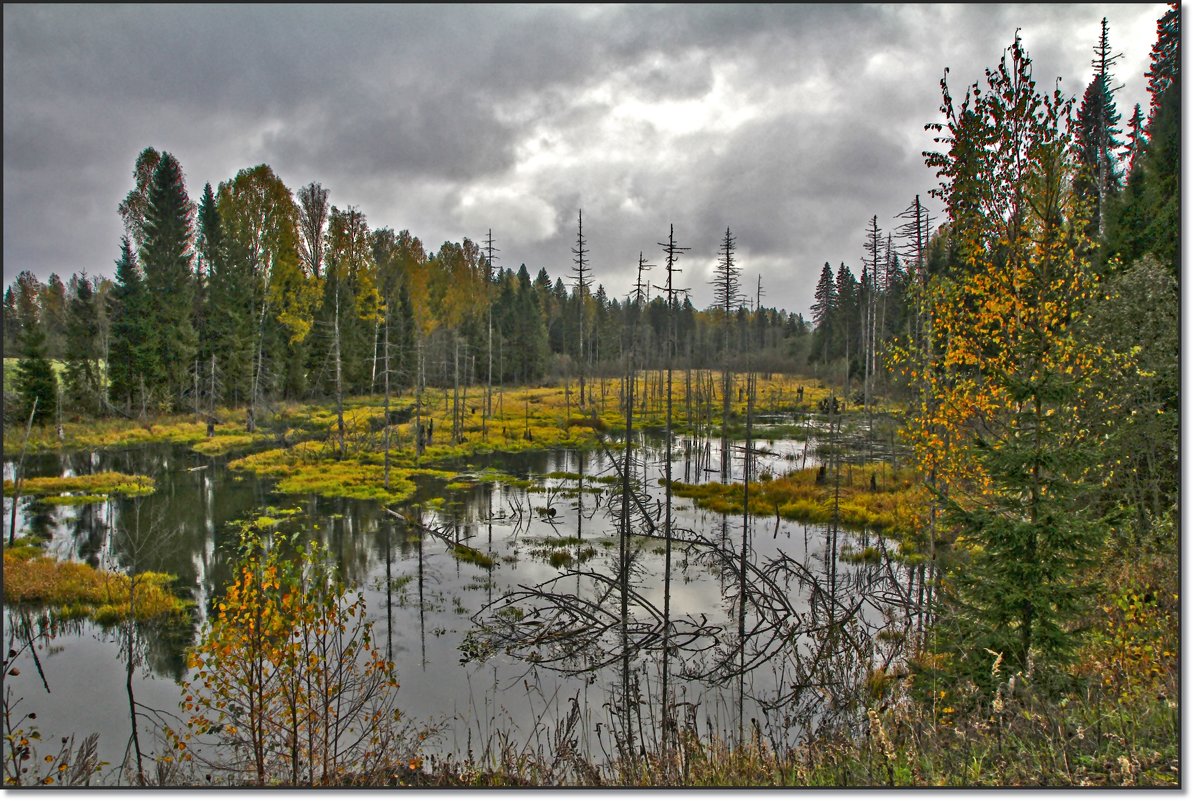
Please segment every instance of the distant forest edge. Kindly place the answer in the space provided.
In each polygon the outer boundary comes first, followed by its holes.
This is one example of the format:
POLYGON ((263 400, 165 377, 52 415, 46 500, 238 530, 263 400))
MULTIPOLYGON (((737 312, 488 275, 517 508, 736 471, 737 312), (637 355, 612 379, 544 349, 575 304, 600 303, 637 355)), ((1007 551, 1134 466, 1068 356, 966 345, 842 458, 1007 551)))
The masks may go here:
MULTIPOLYGON (((77 274, 42 281, 25 271, 4 291, 4 353, 22 358, 14 380, 6 381, 6 421, 25 420, 38 396, 37 421, 53 419, 60 397, 70 415, 199 410, 252 404, 257 400, 326 398, 342 394, 376 393, 386 370, 396 385, 496 382, 526 384, 564 375, 620 374, 630 330, 637 331, 641 367, 661 367, 669 317, 675 315, 676 365, 694 367, 727 365, 749 350, 758 369, 810 374, 839 384, 844 392, 915 394, 891 369, 898 342, 923 337, 923 314, 916 309, 932 281, 945 282, 966 264, 955 213, 938 228, 917 195, 886 232, 875 215, 867 222, 861 268, 824 263, 815 291, 812 319, 764 305, 764 276, 744 284, 727 229, 714 282, 718 301, 699 311, 686 294, 671 308, 640 258, 639 281, 626 298, 612 297, 594 279, 580 222, 569 275, 501 266, 491 230, 485 241, 446 242, 432 252, 411 231, 371 226, 359 209, 330 206, 328 190, 313 182, 293 193, 266 164, 243 170, 214 189, 206 184, 196 205, 188 194, 181 165, 171 154, 148 147, 135 160, 134 185, 118 208, 126 234, 116 248, 115 278, 77 274), (64 361, 61 388, 45 358, 64 361)), ((1148 252, 1175 278, 1179 259, 1179 77, 1174 44, 1157 43, 1148 75, 1151 108, 1135 107, 1124 134, 1114 102, 1110 68, 1114 60, 1103 30, 1096 76, 1086 90, 1072 127, 1073 189, 1090 207, 1088 256, 1105 276, 1124 272, 1148 252)), ((956 149, 983 144, 964 140, 974 114, 968 96, 961 108, 946 110, 961 127, 939 141, 956 149)), ((974 181, 980 176, 953 173, 941 154, 927 156, 946 182, 974 181)), ((996 198, 975 198, 984 211, 996 198)))

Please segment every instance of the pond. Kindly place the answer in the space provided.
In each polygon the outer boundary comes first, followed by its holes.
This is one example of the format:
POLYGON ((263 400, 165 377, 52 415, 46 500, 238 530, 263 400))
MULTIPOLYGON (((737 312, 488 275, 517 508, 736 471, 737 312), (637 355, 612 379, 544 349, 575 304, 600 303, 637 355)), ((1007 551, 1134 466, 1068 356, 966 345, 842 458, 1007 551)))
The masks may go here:
MULTIPOLYGON (((604 450, 495 454, 448 467, 462 474, 455 480, 421 479, 417 495, 393 514, 376 502, 279 494, 268 480, 227 468, 228 459, 167 445, 29 457, 27 475, 68 475, 112 470, 153 476, 158 488, 151 496, 75 506, 48 506, 24 497, 17 511, 17 534, 48 537, 47 550, 58 557, 113 568, 169 572, 196 606, 188 627, 141 626, 142 654, 133 681, 145 751, 161 747, 144 735, 151 719, 176 725, 186 654, 232 573, 240 521, 269 517, 279 532, 315 537, 325 545, 348 585, 364 593, 376 640, 398 667, 398 705, 408 718, 441 728, 429 744, 430 755, 487 758, 498 748, 546 749, 575 704, 574 736, 584 757, 597 763, 614 757, 628 736, 651 739, 660 733, 660 612, 666 608, 663 469, 668 455, 657 436, 640 439, 631 468, 638 499, 631 511, 630 569, 621 571, 620 442, 604 450), (572 634, 570 644, 536 636, 529 618, 572 634), (486 558, 461 557, 460 542, 486 558)), ((761 736, 777 747, 794 744, 813 727, 844 710, 844 699, 864 684, 867 664, 893 664, 917 623, 906 615, 917 579, 878 535, 766 518, 719 515, 677 498, 674 502, 668 662, 677 715, 701 736, 761 736)), ((88 621, 53 622, 36 611, 5 608, 6 644, 36 631, 40 669, 26 652, 18 663, 22 675, 7 682, 46 737, 98 732, 101 758, 111 765, 100 780, 118 784, 131 733, 125 657, 117 630, 88 621)), ((819 463, 815 439, 765 439, 754 442, 752 475, 776 475, 819 463)), ((718 479, 719 442, 678 438, 669 455, 674 479, 692 483, 718 479)))

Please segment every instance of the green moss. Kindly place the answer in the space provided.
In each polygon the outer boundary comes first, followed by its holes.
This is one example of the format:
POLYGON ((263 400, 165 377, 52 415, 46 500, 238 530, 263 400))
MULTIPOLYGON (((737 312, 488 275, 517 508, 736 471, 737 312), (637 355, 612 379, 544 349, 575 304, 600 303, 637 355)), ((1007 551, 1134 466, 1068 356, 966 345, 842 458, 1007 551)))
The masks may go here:
POLYGON ((474 564, 487 570, 492 569, 495 563, 493 559, 486 554, 468 546, 461 544, 455 544, 452 549, 452 553, 457 559, 474 564))
POLYGON ((82 495, 58 495, 44 496, 37 499, 38 503, 50 506, 81 505, 104 502, 109 496, 94 494, 86 494, 82 495))
MULTIPOLYGON (((912 474, 907 471, 894 472, 888 464, 862 465, 842 472, 839 489, 830 474, 823 484, 817 482, 819 468, 808 468, 764 482, 751 483, 750 510, 753 515, 775 515, 808 523, 828 524, 834 520, 834 504, 840 525, 853 529, 871 529, 905 535, 914 531, 922 506, 922 492, 915 486, 912 474)), ((744 489, 742 484, 725 485, 713 482, 696 485, 673 482, 672 487, 676 495, 694 500, 699 507, 726 514, 741 514, 744 508, 744 489)))
POLYGON ((842 549, 841 554, 841 559, 847 563, 856 564, 878 564, 881 560, 881 553, 878 548, 871 546, 867 546, 860 551, 856 551, 848 547, 842 549))
MULTIPOLYGON (((225 455, 235 451, 248 449, 260 444, 275 440, 274 436, 260 432, 254 433, 225 433, 217 429, 216 435, 196 442, 192 446, 192 450, 208 456, 225 455)), ((237 431, 244 431, 237 426, 237 431)))
POLYGON ((548 556, 548 562, 552 567, 559 568, 566 568, 571 566, 575 559, 571 551, 560 549, 551 552, 548 556))
POLYGON ((577 537, 544 537, 543 542, 546 546, 557 548, 579 545, 587 541, 577 537))
POLYGON ((10 545, 4 545, 4 553, 9 554, 18 559, 29 559, 43 554, 44 546, 48 540, 42 538, 32 537, 22 537, 17 539, 10 545))
MULTIPOLYGON (((79 497, 85 497, 89 500, 79 502, 93 502, 97 498, 101 500, 111 495, 128 496, 148 495, 155 491, 155 480, 147 476, 108 471, 100 473, 76 476, 42 477, 27 478, 22 481, 20 489, 22 496, 43 496, 59 498, 67 497, 65 493, 79 493, 79 497)), ((3 485, 5 497, 12 497, 14 490, 13 481, 6 480, 3 485)))

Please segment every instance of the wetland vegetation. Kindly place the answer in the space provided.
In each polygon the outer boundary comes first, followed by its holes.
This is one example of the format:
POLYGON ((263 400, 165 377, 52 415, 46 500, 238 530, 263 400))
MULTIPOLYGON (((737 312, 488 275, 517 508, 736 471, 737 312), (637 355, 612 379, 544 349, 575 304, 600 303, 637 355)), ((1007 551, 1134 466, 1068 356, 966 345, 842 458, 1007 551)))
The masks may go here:
POLYGON ((942 80, 944 122, 928 158, 948 220, 937 227, 916 197, 886 240, 870 220, 861 275, 824 265, 811 320, 745 296, 735 234, 727 227, 715 255, 714 304, 700 311, 676 284, 688 252, 670 227, 652 283, 642 255, 630 296, 612 299, 593 278, 582 213, 578 213, 570 281, 494 265, 494 240, 447 242, 431 254, 411 232, 372 227, 356 207, 337 209, 317 182, 292 193, 267 164, 244 170, 191 202, 176 158, 148 147, 137 157, 114 280, 19 278, 5 295, 5 344, 21 356, 5 385, 4 771, 6 784, 213 786, 684 786, 1179 785, 1179 340, 1170 219, 1174 141, 1179 141, 1179 11, 1159 21, 1151 117, 1137 130, 1128 171, 1104 162, 1112 98, 1105 57, 1084 103, 1038 92, 1020 39, 958 108, 942 80))

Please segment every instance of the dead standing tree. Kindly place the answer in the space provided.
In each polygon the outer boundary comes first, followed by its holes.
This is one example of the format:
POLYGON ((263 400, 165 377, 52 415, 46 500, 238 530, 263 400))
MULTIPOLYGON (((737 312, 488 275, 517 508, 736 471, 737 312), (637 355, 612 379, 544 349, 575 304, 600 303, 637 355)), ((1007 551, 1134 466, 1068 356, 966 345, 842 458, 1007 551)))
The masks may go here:
POLYGON ((579 365, 579 386, 580 392, 579 405, 582 410, 586 405, 585 384, 585 342, 584 338, 586 317, 586 296, 591 284, 591 279, 587 259, 588 252, 582 226, 582 209, 578 214, 578 226, 577 245, 572 250, 575 266, 572 272, 575 281, 574 286, 578 309, 579 365))
POLYGON ((494 253, 500 250, 494 247, 491 228, 485 241, 486 259, 486 295, 488 336, 487 353, 487 378, 484 411, 482 418, 482 438, 487 440, 487 423, 492 414, 493 338, 492 314, 494 285, 493 278, 493 271, 494 253))
POLYGON ((672 485, 673 401, 672 397, 673 381, 673 365, 676 346, 675 320, 677 311, 676 294, 682 290, 674 286, 674 274, 681 271, 675 266, 679 257, 690 248, 679 247, 675 244, 673 224, 666 243, 657 243, 663 248, 666 255, 666 286, 657 288, 666 292, 668 323, 666 350, 665 354, 666 378, 664 460, 665 502, 664 530, 665 542, 664 589, 664 611, 661 676, 663 737, 664 747, 669 741, 674 728, 671 713, 672 704, 669 693, 669 671, 671 613, 670 612, 672 567, 672 485))
POLYGON ((731 458, 729 446, 729 431, 732 389, 731 346, 732 318, 736 309, 742 305, 743 299, 740 287, 740 271, 736 264, 734 253, 736 241, 727 226, 721 246, 712 284, 714 288, 714 304, 721 312, 724 331, 723 351, 721 465, 721 480, 728 483, 731 479, 731 458))
MULTIPOLYGON (((621 597, 620 601, 623 704, 628 705, 631 694, 630 686, 629 611, 630 540, 634 510, 632 501, 634 396, 636 383, 637 325, 645 303, 644 294, 643 273, 651 267, 640 252, 635 289, 631 302, 633 310, 628 331, 628 346, 626 356, 624 400, 625 424, 623 466, 620 477, 621 481, 618 577, 621 597)), ((635 753, 633 731, 629 714, 624 716, 626 750, 631 756, 635 753)))

